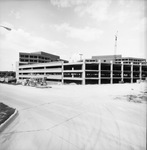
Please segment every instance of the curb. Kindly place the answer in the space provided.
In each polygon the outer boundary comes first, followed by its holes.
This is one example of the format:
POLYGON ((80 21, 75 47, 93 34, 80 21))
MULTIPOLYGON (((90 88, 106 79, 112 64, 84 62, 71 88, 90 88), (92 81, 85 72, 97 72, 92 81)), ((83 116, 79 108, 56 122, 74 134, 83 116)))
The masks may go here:
POLYGON ((0 132, 2 132, 8 125, 16 116, 18 113, 18 112, 15 108, 15 112, 4 122, 0 125, 0 132))

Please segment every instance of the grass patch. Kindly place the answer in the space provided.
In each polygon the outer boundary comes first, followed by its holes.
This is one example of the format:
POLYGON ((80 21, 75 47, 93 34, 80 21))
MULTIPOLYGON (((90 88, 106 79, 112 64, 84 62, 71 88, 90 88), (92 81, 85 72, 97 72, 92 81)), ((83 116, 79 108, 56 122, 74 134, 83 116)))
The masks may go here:
POLYGON ((0 125, 8 119, 15 111, 15 109, 8 106, 3 103, 0 103, 0 125))

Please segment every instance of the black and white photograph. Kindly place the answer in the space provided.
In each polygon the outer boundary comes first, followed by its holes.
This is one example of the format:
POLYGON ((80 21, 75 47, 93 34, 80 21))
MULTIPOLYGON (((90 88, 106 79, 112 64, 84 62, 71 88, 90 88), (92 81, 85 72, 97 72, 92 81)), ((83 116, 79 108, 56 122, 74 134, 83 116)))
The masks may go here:
POLYGON ((0 0, 0 150, 146 150, 147 140, 147 42, 147 0, 0 0))

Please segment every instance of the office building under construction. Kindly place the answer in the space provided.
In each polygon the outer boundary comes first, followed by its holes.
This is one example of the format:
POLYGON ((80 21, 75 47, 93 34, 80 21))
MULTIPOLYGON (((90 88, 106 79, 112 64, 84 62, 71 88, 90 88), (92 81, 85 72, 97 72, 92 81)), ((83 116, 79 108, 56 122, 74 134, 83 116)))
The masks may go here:
POLYGON ((83 84, 83 85, 88 84, 104 84, 125 83, 133 83, 138 81, 136 80, 146 80, 147 78, 147 64, 145 59, 139 58, 134 58, 130 57, 123 59, 125 58, 120 57, 121 56, 120 54, 118 59, 118 56, 116 60, 110 58, 114 58, 114 54, 113 56, 105 57, 101 58, 95 57, 93 55, 92 59, 86 59, 76 62, 70 62, 66 63, 63 61, 55 61, 43 63, 36 63, 28 64, 26 63, 22 65, 21 61, 17 63, 17 67, 16 76, 18 81, 21 81, 25 79, 40 77, 41 78, 46 78, 47 82, 59 83, 66 84, 70 83, 83 84))

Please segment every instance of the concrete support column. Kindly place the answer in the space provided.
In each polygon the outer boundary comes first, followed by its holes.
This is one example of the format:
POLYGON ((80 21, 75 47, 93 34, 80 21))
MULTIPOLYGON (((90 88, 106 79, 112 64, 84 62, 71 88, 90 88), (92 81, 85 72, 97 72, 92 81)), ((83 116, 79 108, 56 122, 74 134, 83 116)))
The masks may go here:
MULTIPOLYGON (((44 77, 46 77, 46 72, 44 72, 44 77)), ((44 70, 46 70, 46 66, 45 65, 44 70)))
POLYGON ((99 75, 98 76, 99 80, 99 84, 101 84, 101 60, 99 60, 99 75))
POLYGON ((142 80, 142 64, 140 62, 139 67, 139 79, 142 80))
POLYGON ((16 80, 19 81, 19 62, 16 62, 16 80))
POLYGON ((125 81, 124 80, 124 76, 123 78, 124 74, 123 76, 124 72, 124 64, 125 63, 121 62, 121 82, 125 81))
POLYGON ((37 61, 39 64, 39 56, 37 56, 37 61))
POLYGON ((133 83, 133 62, 131 62, 131 83, 133 83))
POLYGON ((63 74, 64 67, 64 64, 62 60, 61 65, 61 83, 64 84, 64 78, 63 80, 64 76, 64 72, 63 74))
POLYGON ((28 62, 30 62, 30 55, 28 55, 28 62))
POLYGON ((111 66, 110 67, 110 83, 113 84, 113 61, 110 61, 111 65, 110 63, 111 66))
POLYGON ((82 70, 82 84, 85 85, 85 67, 86 63, 85 65, 85 59, 83 59, 82 70))

